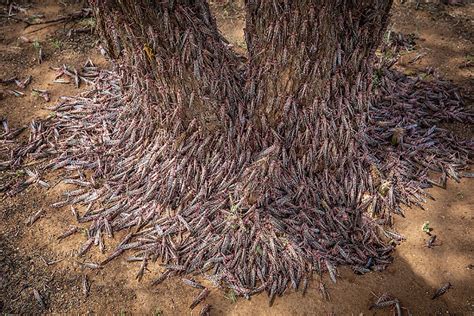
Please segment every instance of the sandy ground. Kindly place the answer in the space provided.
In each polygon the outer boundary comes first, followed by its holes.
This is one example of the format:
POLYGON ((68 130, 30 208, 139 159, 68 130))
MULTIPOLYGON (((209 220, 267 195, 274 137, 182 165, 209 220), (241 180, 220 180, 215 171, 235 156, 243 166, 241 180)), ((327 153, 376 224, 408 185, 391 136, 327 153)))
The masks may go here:
MULTIPOLYGON (((395 218, 395 228, 408 238, 394 252, 394 263, 384 272, 374 272, 361 276, 356 275, 348 268, 339 268, 340 277, 335 285, 325 276, 321 279, 315 275, 305 296, 300 292, 289 291, 270 308, 265 293, 247 300, 214 288, 206 302, 212 305, 212 315, 316 315, 334 313, 338 315, 363 314, 390 315, 392 310, 368 310, 376 295, 387 292, 401 300, 404 314, 443 314, 474 315, 474 185, 474 179, 464 179, 459 183, 449 182, 447 190, 437 189, 429 190, 436 200, 427 202, 424 210, 416 208, 406 210, 406 218, 395 218), (428 237, 420 228, 428 220, 441 245, 431 248, 423 246, 428 237), (445 282, 452 282, 453 288, 437 300, 430 300, 434 290, 445 282), (320 281, 327 285, 331 301, 324 301, 318 290, 320 281)), ((169 279, 158 286, 152 287, 150 282, 159 275, 159 264, 151 264, 141 283, 134 279, 140 264, 128 263, 123 256, 97 271, 84 268, 80 263, 86 261, 98 261, 106 256, 94 249, 83 258, 75 256, 85 238, 81 233, 59 243, 56 238, 75 221, 69 209, 53 209, 48 206, 57 200, 64 187, 58 185, 49 190, 31 187, 14 198, 0 197, 0 312, 5 313, 113 313, 117 314, 142 313, 157 315, 198 315, 201 305, 191 312, 189 306, 198 291, 183 284, 178 277, 169 279), (34 225, 26 225, 24 221, 41 207, 46 211, 34 225), (81 284, 83 275, 87 275, 91 285, 89 296, 84 295, 81 284), (38 290, 46 305, 44 310, 34 298, 33 289, 38 290)), ((48 109, 63 95, 74 95, 87 87, 76 89, 73 84, 52 83, 55 72, 49 68, 65 64, 78 67, 89 58, 102 67, 108 67, 107 61, 98 53, 96 36, 89 33, 67 35, 69 30, 90 25, 90 20, 55 25, 36 31, 37 27, 24 28, 24 24, 0 18, 0 79, 14 77, 25 78, 30 75, 34 78, 22 97, 16 97, 6 92, 14 86, 0 85, 0 116, 7 117, 11 126, 27 125, 32 119, 49 115, 48 109), (32 88, 50 90, 52 100, 48 103, 32 93, 32 88), (42 47, 45 56, 43 64, 38 64, 38 44, 42 47)), ((429 67, 459 86, 469 106, 473 105, 474 21, 474 3, 465 6, 421 5, 417 11, 413 5, 395 5, 392 20, 392 28, 403 33, 413 33, 418 37, 416 50, 404 55, 397 66, 407 74, 425 76, 429 67)), ((217 4, 215 8, 220 28, 238 51, 245 52, 243 37, 244 17, 239 5, 217 4)), ((73 12, 81 7, 74 1, 36 0, 28 3, 27 15, 44 14, 46 19, 73 12)), ((473 126, 457 125, 451 127, 466 137, 474 137, 473 126)), ((9 171, 0 172, 0 183, 15 176, 9 171)), ((117 236, 105 245, 110 250, 120 238, 117 236)), ((57 175, 51 173, 46 177, 52 184, 57 180, 57 175)))

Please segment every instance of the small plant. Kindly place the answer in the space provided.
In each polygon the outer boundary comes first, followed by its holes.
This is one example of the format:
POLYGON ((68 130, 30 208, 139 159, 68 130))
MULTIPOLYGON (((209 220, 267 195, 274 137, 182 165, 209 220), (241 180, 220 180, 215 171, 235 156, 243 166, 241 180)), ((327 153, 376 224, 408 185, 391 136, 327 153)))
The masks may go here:
POLYGON ((384 51, 383 55, 383 59, 387 60, 391 60, 397 57, 395 55, 393 51, 394 50, 387 50, 385 51, 384 51))
POLYGON ((21 170, 18 170, 14 173, 16 173, 16 176, 21 176, 25 174, 26 172, 24 170, 20 169, 21 170))
POLYGON ((163 315, 163 311, 159 308, 156 308, 154 312, 154 316, 161 316, 163 315))
POLYGON ((86 228, 82 229, 81 228, 81 232, 86 238, 89 237, 89 230, 86 228))
POLYGON ((372 83, 374 88, 376 88, 380 85, 382 78, 383 74, 383 70, 379 68, 377 69, 375 69, 373 73, 372 83))
POLYGON ((37 40, 35 40, 32 44, 35 50, 37 50, 41 49, 41 45, 39 41, 37 40))
POLYGON ((232 304, 236 303, 237 299, 235 292, 233 290, 229 290, 224 296, 226 298, 231 301, 232 304))
POLYGON ((432 228, 430 228, 430 224, 429 221, 427 221, 423 224, 422 229, 422 231, 428 234, 430 234, 430 233, 432 230, 432 228))
POLYGON ((465 68, 472 67, 474 64, 474 54, 467 54, 464 62, 461 66, 461 68, 465 68))
POLYGON ((388 31, 384 33, 383 40, 384 43, 389 44, 392 39, 393 32, 392 30, 388 30, 388 31))
POLYGON ((51 41, 51 45, 56 49, 61 49, 62 44, 60 40, 58 39, 52 39, 51 41))
POLYGON ((426 72, 423 72, 419 73, 418 77, 422 80, 427 80, 431 75, 431 74, 426 72))
POLYGON ((239 208, 240 207, 236 204, 234 202, 231 195, 229 193, 230 207, 230 212, 233 214, 237 214, 237 212, 239 208))
POLYGON ((33 24, 37 23, 39 18, 40 17, 36 15, 32 15, 34 16, 31 16, 26 19, 28 23, 33 24))
POLYGON ((243 49, 247 49, 247 43, 244 41, 240 41, 236 44, 243 49))
POLYGON ((87 18, 85 18, 80 21, 79 24, 80 25, 83 27, 90 28, 95 28, 96 22, 95 18, 91 17, 87 18))

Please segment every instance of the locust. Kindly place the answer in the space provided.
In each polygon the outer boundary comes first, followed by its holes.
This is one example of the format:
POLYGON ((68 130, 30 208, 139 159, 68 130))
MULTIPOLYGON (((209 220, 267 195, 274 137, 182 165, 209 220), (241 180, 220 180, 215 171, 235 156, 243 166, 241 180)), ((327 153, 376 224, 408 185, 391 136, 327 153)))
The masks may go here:
POLYGON ((441 296, 447 292, 451 287, 452 289, 452 284, 449 282, 446 283, 441 286, 441 287, 436 290, 431 298, 433 300, 441 296))
POLYGON ((210 292, 209 289, 205 289, 201 291, 195 298, 191 304, 189 308, 192 310, 193 309, 208 296, 210 292))

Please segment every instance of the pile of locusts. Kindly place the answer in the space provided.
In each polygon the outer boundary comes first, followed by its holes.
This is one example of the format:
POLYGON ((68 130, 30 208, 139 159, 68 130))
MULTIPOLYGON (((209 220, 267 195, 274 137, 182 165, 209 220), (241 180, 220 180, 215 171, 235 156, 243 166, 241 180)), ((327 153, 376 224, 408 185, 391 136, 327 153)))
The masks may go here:
MULTIPOLYGON (((429 194, 424 189, 433 185, 444 187, 448 177, 458 181, 460 172, 467 169, 474 144, 460 140, 439 125, 452 120, 471 124, 474 116, 467 112, 457 90, 448 83, 435 78, 426 82, 394 71, 386 61, 379 63, 375 102, 371 106, 364 139, 369 149, 361 153, 363 163, 352 164, 344 183, 340 183, 327 168, 314 175, 308 174, 312 167, 305 167, 305 155, 301 161, 287 159, 297 157, 276 135, 260 138, 259 146, 250 145, 254 135, 237 135, 238 129, 225 122, 232 132, 220 134, 197 128, 198 122, 191 119, 186 127, 162 129, 153 106, 143 107, 140 102, 144 90, 134 88, 135 81, 123 84, 119 71, 98 70, 89 62, 83 71, 97 72, 92 88, 76 97, 62 97, 49 118, 31 123, 29 140, 20 146, 12 140, 18 133, 4 122, 5 130, 1 137, 2 168, 27 168, 29 177, 4 188, 9 196, 17 194, 34 182, 48 188, 42 176, 47 170, 62 170, 63 182, 74 186, 53 207, 71 207, 79 223, 88 225, 88 237, 78 251, 81 257, 94 245, 108 255, 98 267, 126 253, 133 255, 128 260, 143 262, 138 277, 142 276, 149 262, 159 260, 165 272, 155 280, 156 285, 170 276, 195 274, 206 277, 219 287, 231 288, 237 295, 246 297, 266 290, 272 300, 289 286, 305 290, 313 272, 327 272, 335 283, 338 265, 350 265, 357 274, 383 270, 390 262, 393 248, 403 237, 390 229, 392 213, 403 214, 401 205, 420 205, 429 194), (121 229, 129 232, 115 249, 106 249, 105 239, 121 229), (239 195, 250 191, 260 193, 264 198, 248 196, 244 199, 239 195), (439 181, 430 177, 430 171, 440 175, 439 181), (281 142, 268 143, 270 139, 281 142)), ((72 225, 60 238, 65 238, 80 230, 72 225)), ((80 72, 63 71, 78 83, 80 72)), ((193 307, 210 292, 204 288, 193 307)), ((333 147, 326 146, 322 155, 330 157, 333 147)), ((188 284, 203 289, 198 283, 187 279, 188 284)), ((154 52, 145 50, 150 58, 154 52)))

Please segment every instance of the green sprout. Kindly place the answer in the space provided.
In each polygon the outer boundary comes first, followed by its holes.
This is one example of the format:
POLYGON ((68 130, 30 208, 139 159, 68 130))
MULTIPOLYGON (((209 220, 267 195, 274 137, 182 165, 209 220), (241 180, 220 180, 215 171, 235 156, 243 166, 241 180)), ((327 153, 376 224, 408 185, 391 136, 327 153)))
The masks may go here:
POLYGON ((228 291, 226 295, 224 295, 224 297, 231 301, 232 304, 236 303, 237 299, 235 292, 232 289, 228 291))
POLYGON ((37 15, 34 15, 27 18, 28 23, 33 24, 37 23, 39 18, 41 18, 37 15))
POLYGON ((372 83, 374 88, 378 87, 381 83, 381 82, 383 75, 383 70, 381 69, 375 69, 373 73, 372 83))
POLYGON ((34 49, 39 50, 41 47, 41 45, 39 41, 37 40, 35 40, 32 44, 34 48, 34 49))
POLYGON ((20 169, 15 172, 16 176, 21 176, 25 174, 26 172, 22 169, 20 169))
POLYGON ((423 224, 422 228, 422 232, 423 231, 428 234, 429 234, 432 229, 431 227, 430 229, 430 225, 429 221, 427 221, 423 224))
POLYGON ((91 28, 95 28, 96 22, 95 18, 91 17, 87 18, 85 18, 80 21, 79 24, 80 25, 83 27, 91 28))
POLYGON ((61 41, 58 39, 52 39, 51 42, 52 46, 56 49, 60 49, 62 45, 61 41))

